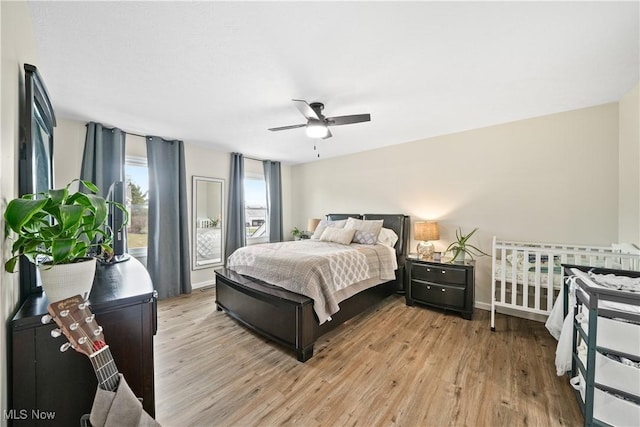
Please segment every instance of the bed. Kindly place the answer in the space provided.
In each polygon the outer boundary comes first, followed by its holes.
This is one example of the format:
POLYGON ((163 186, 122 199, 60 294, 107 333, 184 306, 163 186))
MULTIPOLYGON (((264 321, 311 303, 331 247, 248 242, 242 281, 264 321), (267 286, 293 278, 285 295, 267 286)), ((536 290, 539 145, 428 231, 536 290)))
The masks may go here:
MULTIPOLYGON (((383 227, 392 230, 399 237, 393 248, 397 268, 392 276, 384 282, 365 289, 338 302, 338 311, 334 312, 326 311, 328 318, 322 310, 317 311, 314 306, 314 299, 301 293, 282 288, 245 274, 241 274, 235 270, 245 271, 237 266, 233 268, 227 267, 216 271, 216 308, 223 311, 245 326, 275 342, 294 350, 299 361, 304 362, 313 356, 314 344, 318 338, 358 314, 370 308, 386 297, 403 289, 404 275, 404 263, 407 253, 409 227, 409 217, 401 214, 328 214, 327 219, 333 221, 345 220, 350 217, 366 221, 381 220, 383 227)), ((308 285, 308 280, 291 280, 293 285, 301 289, 308 285)))
POLYGON ((640 271, 640 256, 636 254, 624 253, 622 247, 614 246, 589 246, 583 245, 509 241, 501 240, 494 236, 492 247, 492 276, 491 330, 495 332, 495 314, 500 308, 525 315, 532 314, 549 316, 555 300, 562 286, 563 274, 562 264, 640 271))

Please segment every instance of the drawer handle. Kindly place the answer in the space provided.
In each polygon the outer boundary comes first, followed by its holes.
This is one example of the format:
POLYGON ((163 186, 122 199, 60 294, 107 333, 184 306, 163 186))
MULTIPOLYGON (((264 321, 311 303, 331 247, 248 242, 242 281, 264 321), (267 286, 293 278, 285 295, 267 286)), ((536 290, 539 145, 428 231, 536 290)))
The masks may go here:
POLYGON ((429 286, 427 286, 427 289, 429 290, 432 288, 429 286))
POLYGON ((444 270, 442 270, 442 274, 445 274, 447 272, 444 270))
POLYGON ((443 288, 440 290, 443 292, 445 292, 445 289, 443 288))
POLYGON ((425 269, 428 271, 426 272, 431 272, 431 269, 429 268, 425 269))

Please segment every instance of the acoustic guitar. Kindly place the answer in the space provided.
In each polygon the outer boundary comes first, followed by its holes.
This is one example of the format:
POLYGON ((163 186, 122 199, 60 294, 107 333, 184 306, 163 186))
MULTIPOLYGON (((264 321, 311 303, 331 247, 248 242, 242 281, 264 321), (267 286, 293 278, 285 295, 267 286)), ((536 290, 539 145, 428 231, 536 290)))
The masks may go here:
POLYGON ((69 340, 60 347, 61 352, 71 348, 87 356, 91 362, 98 381, 98 388, 112 393, 96 392, 96 396, 90 417, 85 414, 81 419, 82 425, 91 426, 90 418, 96 422, 98 426, 133 426, 160 427, 158 423, 143 410, 141 402, 135 396, 124 379, 122 379, 103 334, 103 328, 96 323, 94 314, 90 311, 88 303, 79 295, 52 303, 48 307, 48 315, 43 316, 42 323, 48 323, 53 319, 59 327, 52 330, 51 335, 56 338, 63 334, 69 340), (110 411, 116 406, 113 417, 110 411), (116 399, 116 392, 121 398, 116 399))
POLYGON ((48 323, 53 319, 59 327, 52 330, 51 335, 56 338, 63 334, 69 340, 60 347, 60 351, 65 351, 71 348, 87 356, 90 360, 97 378, 99 387, 108 391, 116 391, 120 380, 119 372, 103 334, 103 328, 96 323, 95 316, 88 308, 89 304, 79 295, 52 303, 48 307, 49 315, 43 316, 42 323, 48 323))

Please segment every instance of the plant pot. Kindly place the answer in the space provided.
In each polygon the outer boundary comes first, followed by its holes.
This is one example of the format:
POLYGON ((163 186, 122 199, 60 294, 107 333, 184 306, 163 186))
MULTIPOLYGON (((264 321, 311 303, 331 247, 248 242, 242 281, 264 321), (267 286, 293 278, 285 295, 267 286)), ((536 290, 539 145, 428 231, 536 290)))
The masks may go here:
POLYGON ((74 263, 53 265, 41 264, 38 268, 43 288, 50 303, 54 302, 77 295, 81 295, 85 300, 89 296, 94 280, 96 268, 96 258, 89 258, 74 263))
POLYGON ((453 263, 459 263, 461 264, 465 262, 465 252, 460 252, 450 261, 453 263))

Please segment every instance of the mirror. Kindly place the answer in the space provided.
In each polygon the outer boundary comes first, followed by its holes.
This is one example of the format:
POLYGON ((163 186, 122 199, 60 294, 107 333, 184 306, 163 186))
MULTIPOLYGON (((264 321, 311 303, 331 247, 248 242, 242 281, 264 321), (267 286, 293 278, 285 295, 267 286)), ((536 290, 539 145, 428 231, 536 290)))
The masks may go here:
POLYGON ((223 235, 223 220, 224 208, 223 204, 224 192, 224 179, 193 176, 192 183, 192 235, 193 249, 192 254, 193 270, 223 265, 224 248, 223 235))
MULTIPOLYGON (((21 112, 21 121, 19 173, 19 192, 20 196, 31 193, 46 192, 53 187, 53 133, 56 122, 54 111, 43 80, 35 66, 28 64, 24 64, 25 77, 24 84, 24 103, 21 112)), ((20 298, 23 302, 29 294, 36 292, 40 289, 35 266, 23 256, 20 261, 20 298)))
POLYGON ((56 124, 54 112, 43 81, 35 66, 25 63, 25 106, 22 126, 24 134, 21 149, 21 156, 19 186, 20 195, 32 193, 46 192, 53 187, 53 129, 56 124))

